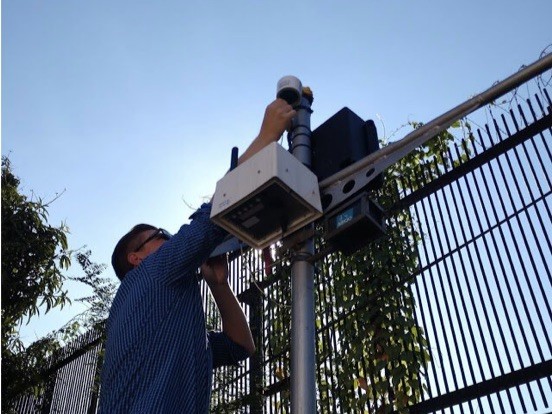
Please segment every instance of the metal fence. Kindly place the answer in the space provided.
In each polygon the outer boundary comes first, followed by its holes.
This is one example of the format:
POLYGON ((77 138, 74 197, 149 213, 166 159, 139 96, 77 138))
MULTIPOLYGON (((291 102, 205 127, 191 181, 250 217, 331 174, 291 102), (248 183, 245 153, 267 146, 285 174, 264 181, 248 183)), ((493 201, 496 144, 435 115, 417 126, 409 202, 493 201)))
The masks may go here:
MULTIPOLYGON (((413 180, 398 178, 396 185, 401 197, 391 210, 406 212, 421 238, 415 245, 419 269, 401 282, 408 284, 410 294, 403 299, 415 302, 415 320, 423 330, 432 357, 420 371, 420 401, 407 407, 411 413, 443 412, 448 413, 513 413, 550 412, 552 408, 552 208, 552 105, 549 88, 551 70, 507 94, 500 100, 469 115, 460 125, 473 127, 468 133, 460 128, 458 139, 442 154, 449 162, 431 162, 420 167, 413 180)), ((257 347, 257 353, 239 368, 223 368, 215 372, 211 412, 254 413, 289 413, 289 342, 291 325, 289 257, 273 254, 252 251, 240 252, 230 259, 231 285, 245 306, 257 347)), ((365 401, 364 407, 350 410, 356 412, 384 412, 385 406, 370 401, 368 387, 357 380, 363 376, 359 365, 355 381, 346 381, 335 373, 343 371, 341 354, 350 350, 340 327, 357 316, 354 309, 336 309, 332 267, 322 265, 336 259, 331 255, 318 261, 315 282, 318 314, 322 315, 317 322, 317 350, 320 362, 317 367, 318 410, 325 413, 344 412, 345 401, 351 399, 365 401)), ((80 354, 61 363, 46 397, 49 403, 43 412, 62 413, 92 413, 96 411, 97 390, 93 387, 97 357, 102 345, 93 339, 87 341, 80 354)), ((208 326, 216 328, 221 323, 205 286, 203 290, 208 326)), ((33 412, 28 400, 22 399, 19 412, 33 412)), ((365 335, 360 330, 349 335, 365 335)))
POLYGON ((14 407, 18 413, 74 413, 91 414, 96 412, 99 388, 98 383, 103 345, 103 338, 102 334, 104 330, 103 326, 89 331, 54 355, 50 362, 50 366, 46 368, 43 375, 45 380, 44 392, 37 396, 31 393, 23 395, 14 407))
MULTIPOLYGON (((405 195, 401 204, 418 220, 424 239, 419 245, 420 271, 414 282, 417 304, 417 318, 421 321, 432 347, 433 361, 426 376, 428 388, 426 400, 412 408, 410 412, 427 412, 454 406, 453 412, 537 412, 552 408, 552 350, 550 338, 552 323, 551 303, 552 293, 552 212, 552 158, 551 149, 552 106, 549 93, 542 83, 536 83, 536 92, 522 102, 519 91, 514 91, 512 104, 505 112, 499 105, 486 108, 487 123, 477 129, 474 142, 461 141, 462 148, 470 145, 472 156, 431 183, 422 182, 420 190, 405 195)), ((455 151, 448 156, 455 157, 459 152, 455 151)))

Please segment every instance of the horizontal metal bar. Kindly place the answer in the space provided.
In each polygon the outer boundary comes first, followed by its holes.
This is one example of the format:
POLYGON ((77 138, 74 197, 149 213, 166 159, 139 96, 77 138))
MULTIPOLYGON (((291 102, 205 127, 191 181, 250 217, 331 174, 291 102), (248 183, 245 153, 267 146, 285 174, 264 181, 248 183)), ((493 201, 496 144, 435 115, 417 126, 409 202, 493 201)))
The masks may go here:
POLYGON ((552 360, 548 360, 507 374, 501 375, 492 379, 478 383, 419 403, 409 407, 409 414, 434 412, 499 392, 513 387, 520 384, 525 384, 537 380, 548 377, 552 375, 552 360))
POLYGON ((403 209, 417 202, 438 189, 442 188, 459 178, 505 153, 528 139, 529 139, 548 128, 552 128, 552 114, 549 114, 531 124, 527 127, 508 138, 496 144, 487 150, 437 178, 416 191, 402 198, 392 209, 394 211, 403 209))
POLYGON ((408 134, 399 141, 392 143, 376 152, 371 154, 320 182, 320 187, 324 212, 326 213, 366 186, 387 168, 397 162, 416 148, 446 129, 455 122, 494 100, 536 76, 552 68, 552 54, 549 54, 478 95, 468 100, 408 134), (347 192, 343 192, 345 184, 348 184, 347 192))

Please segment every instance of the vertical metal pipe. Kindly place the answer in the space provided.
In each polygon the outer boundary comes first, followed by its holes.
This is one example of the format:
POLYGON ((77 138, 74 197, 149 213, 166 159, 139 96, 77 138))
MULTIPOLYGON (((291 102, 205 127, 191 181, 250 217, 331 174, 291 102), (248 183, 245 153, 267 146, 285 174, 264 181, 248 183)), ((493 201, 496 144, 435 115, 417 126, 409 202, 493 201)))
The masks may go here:
MULTIPOLYGON (((314 266, 307 261, 314 253, 314 242, 312 238, 306 241, 293 252, 292 277, 292 327, 291 350, 291 413, 296 414, 301 414, 305 413, 314 414, 316 410, 315 357, 315 328, 314 293, 314 266)), ((292 132, 291 151, 295 157, 305 165, 310 167, 312 155, 311 143, 310 116, 312 112, 310 106, 312 101, 303 95, 300 105, 296 108, 297 114, 294 120, 294 127, 292 132)))

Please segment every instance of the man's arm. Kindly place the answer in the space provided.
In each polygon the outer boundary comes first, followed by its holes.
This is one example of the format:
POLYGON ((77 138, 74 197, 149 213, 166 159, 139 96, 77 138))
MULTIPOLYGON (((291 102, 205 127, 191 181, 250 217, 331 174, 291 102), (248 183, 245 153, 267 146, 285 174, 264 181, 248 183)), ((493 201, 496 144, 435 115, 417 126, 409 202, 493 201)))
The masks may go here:
POLYGON ((201 272, 208 285, 219 310, 222 319, 223 331, 231 340, 241 346, 251 355, 255 352, 255 346, 248 323, 241 307, 227 281, 228 269, 225 256, 219 256, 211 259, 201 266, 201 272))
MULTIPOLYGON (((219 310, 223 326, 223 332, 236 343, 242 346, 251 356, 255 352, 255 347, 249 326, 242 309, 230 287, 227 280, 228 270, 225 256, 221 256, 208 260, 201 268, 201 272, 209 287, 219 310)), ((276 99, 267 106, 259 133, 246 150, 238 159, 238 165, 250 158, 270 143, 277 141, 285 130, 291 127, 292 119, 297 113, 284 99, 276 99)))
MULTIPOLYGON (((269 144, 278 140, 285 130, 291 128, 292 118, 296 115, 296 111, 283 99, 277 99, 270 103, 266 108, 259 134, 251 143, 242 155, 238 159, 238 165, 244 162, 255 154, 269 144)), ((214 200, 211 196, 210 203, 214 200)))
POLYGON ((278 140, 284 131, 291 127, 292 118, 296 115, 296 111, 285 101, 282 99, 277 99, 269 104, 266 109, 260 131, 258 135, 252 142, 243 154, 238 158, 238 165, 245 161, 269 144, 278 140))

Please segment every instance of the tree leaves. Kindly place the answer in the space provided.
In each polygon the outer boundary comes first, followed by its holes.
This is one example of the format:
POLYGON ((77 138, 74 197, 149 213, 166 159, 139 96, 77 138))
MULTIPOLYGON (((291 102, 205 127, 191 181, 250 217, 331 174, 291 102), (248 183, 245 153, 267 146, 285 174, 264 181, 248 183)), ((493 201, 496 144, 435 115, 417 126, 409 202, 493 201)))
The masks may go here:
POLYGON ((43 203, 42 199, 30 199, 19 191, 20 180, 12 173, 9 159, 2 157, 1 213, 2 217, 2 262, 1 267, 2 289, 2 412, 8 412, 11 403, 23 392, 39 392, 44 381, 43 372, 50 365, 52 356, 61 346, 74 339, 85 329, 95 326, 106 317, 115 291, 114 283, 99 276, 106 266, 90 262, 90 252, 71 252, 68 248, 67 227, 63 222, 58 228, 48 223, 48 203, 43 203), (75 255, 84 273, 83 277, 68 277, 92 287, 93 295, 77 300, 87 305, 87 310, 70 321, 63 327, 25 348, 19 336, 19 328, 21 324, 40 314, 41 310, 46 313, 55 308, 62 308, 72 302, 63 283, 69 278, 63 273, 71 266, 71 255, 75 255))
MULTIPOLYGON (((70 262, 67 252, 67 239, 64 227, 55 227, 48 224, 46 207, 39 201, 33 201, 18 192, 19 179, 14 176, 8 158, 2 158, 2 299, 2 327, 12 329, 20 323, 24 317, 31 317, 38 314, 39 301, 46 305, 46 311, 65 304, 68 299, 66 293, 62 291, 64 277, 60 270, 69 268, 70 262)), ((3 347, 6 340, 3 329, 2 341, 3 347)))

